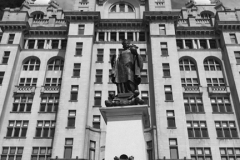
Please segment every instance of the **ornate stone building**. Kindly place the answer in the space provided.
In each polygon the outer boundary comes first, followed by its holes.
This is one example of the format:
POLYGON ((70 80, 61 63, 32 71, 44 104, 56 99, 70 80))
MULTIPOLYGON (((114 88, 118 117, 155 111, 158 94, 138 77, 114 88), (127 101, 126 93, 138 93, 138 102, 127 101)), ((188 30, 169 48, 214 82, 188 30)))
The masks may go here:
POLYGON ((140 97, 145 100, 145 105, 149 105, 150 124, 145 126, 144 131, 145 146, 147 155, 146 160, 160 159, 225 160, 240 160, 240 142, 239 138, 240 110, 240 9, 231 10, 224 7, 220 1, 212 1, 212 4, 199 5, 191 1, 178 10, 173 10, 169 0, 75 0, 73 11, 63 10, 54 0, 46 5, 25 1, 20 8, 6 8, 0 26, 2 31, 0 35, 0 132, 0 148, 1 160, 43 160, 52 159, 63 160, 78 159, 101 160, 105 159, 106 125, 99 110, 105 107, 104 100, 108 99, 108 93, 116 93, 116 86, 110 80, 109 74, 111 69, 110 57, 116 55, 122 51, 121 40, 126 39, 132 40, 134 44, 138 46, 138 52, 145 61, 141 72, 140 97))

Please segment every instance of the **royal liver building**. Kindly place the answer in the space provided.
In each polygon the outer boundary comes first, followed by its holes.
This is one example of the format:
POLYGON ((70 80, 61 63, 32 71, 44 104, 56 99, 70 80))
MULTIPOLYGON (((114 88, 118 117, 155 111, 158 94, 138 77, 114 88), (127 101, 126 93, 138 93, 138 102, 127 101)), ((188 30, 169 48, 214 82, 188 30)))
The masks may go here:
POLYGON ((26 0, 20 8, 6 8, 0 25, 0 160, 135 160, 240 160, 240 13, 240 9, 228 9, 219 1, 203 5, 191 0, 179 9, 172 9, 172 2, 168 0, 74 0, 74 10, 64 10, 57 2, 53 0, 46 4, 26 0))

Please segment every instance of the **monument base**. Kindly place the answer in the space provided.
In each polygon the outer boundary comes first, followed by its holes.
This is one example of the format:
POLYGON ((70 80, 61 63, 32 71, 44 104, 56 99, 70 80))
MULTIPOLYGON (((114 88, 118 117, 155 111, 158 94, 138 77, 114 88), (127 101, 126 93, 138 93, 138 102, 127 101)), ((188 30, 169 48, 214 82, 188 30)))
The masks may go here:
POLYGON ((113 160, 115 156, 119 157, 120 155, 125 154, 129 156, 133 156, 137 160, 146 160, 147 158, 146 147, 146 143, 144 137, 144 128, 149 127, 149 123, 148 106, 144 105, 139 106, 127 106, 123 107, 105 108, 100 109, 102 115, 104 119, 107 124, 106 145, 105 150, 105 160, 113 160))

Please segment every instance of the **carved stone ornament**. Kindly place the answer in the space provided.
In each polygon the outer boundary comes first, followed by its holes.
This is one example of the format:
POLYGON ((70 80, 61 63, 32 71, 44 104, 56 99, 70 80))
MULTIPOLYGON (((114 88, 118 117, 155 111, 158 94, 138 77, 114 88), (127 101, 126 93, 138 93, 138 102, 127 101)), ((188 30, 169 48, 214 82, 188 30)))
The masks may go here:
POLYGON ((114 160, 134 160, 134 157, 132 156, 128 157, 128 156, 124 154, 119 157, 116 156, 115 155, 114 160))

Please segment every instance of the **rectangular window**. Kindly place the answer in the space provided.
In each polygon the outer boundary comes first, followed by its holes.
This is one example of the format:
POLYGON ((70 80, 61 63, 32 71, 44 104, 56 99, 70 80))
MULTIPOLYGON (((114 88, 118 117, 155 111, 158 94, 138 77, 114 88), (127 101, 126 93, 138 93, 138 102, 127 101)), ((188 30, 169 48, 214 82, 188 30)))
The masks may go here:
POLYGON ((42 147, 33 147, 32 150, 31 160, 50 160, 52 151, 52 148, 50 147, 44 147, 40 146, 42 147))
POLYGON ((112 70, 110 68, 109 73, 109 79, 108 83, 113 83, 112 80, 112 70))
POLYGON ((207 78, 206 81, 207 79, 207 83, 208 87, 213 86, 225 86, 225 83, 223 78, 207 78))
POLYGON ((105 39, 105 32, 99 32, 99 41, 104 41, 105 39))
POLYGON ((13 146, 7 147, 9 146, 3 146, 2 149, 1 160, 22 160, 22 156, 24 147, 19 147, 13 146))
POLYGON ((186 96, 185 98, 184 96, 184 101, 185 111, 186 115, 188 113, 199 113, 203 112, 202 113, 204 112, 203 101, 202 102, 202 97, 196 96, 186 96))
POLYGON ((148 91, 142 91, 141 93, 141 97, 143 101, 144 99, 144 104, 145 104, 149 105, 149 100, 148 91))
POLYGON ((95 91, 94 102, 94 106, 101 107, 101 91, 95 91))
POLYGON ((127 32, 127 39, 131 41, 133 41, 133 32, 127 32))
POLYGON ((73 101, 77 101, 78 99, 78 92, 79 86, 77 85, 72 85, 71 88, 71 93, 70 100, 73 101))
POLYGON ((20 78, 19 86, 36 86, 37 82, 38 79, 36 78, 20 78))
POLYGON ((209 43, 211 49, 216 49, 217 47, 216 39, 211 39, 210 38, 209 43))
POLYGON ((61 49, 66 49, 67 45, 67 40, 61 40, 61 49))
POLYGON ((102 83, 102 76, 103 72, 102 74, 103 71, 99 69, 97 69, 96 72, 96 79, 95 83, 102 83))
POLYGON ((28 125, 28 121, 9 121, 9 125, 8 125, 6 137, 26 137, 28 125))
POLYGON ((141 73, 141 83, 144 84, 148 83, 148 75, 147 70, 142 70, 141 73))
POLYGON ((233 148, 230 147, 226 148, 219 148, 221 157, 221 160, 239 160, 240 158, 240 148, 233 148))
POLYGON ((206 121, 187 121, 188 133, 189 138, 208 138, 209 136, 208 137, 208 132, 207 128, 206 121))
POLYGON ((179 158, 178 153, 177 139, 169 139, 170 153, 170 159, 178 159, 179 158))
POLYGON ((148 160, 153 160, 153 156, 152 151, 153 149, 151 148, 153 148, 152 145, 153 145, 152 142, 153 141, 147 141, 147 152, 148 160))
POLYGON ((235 51, 237 52, 234 52, 236 60, 236 63, 239 64, 240 64, 240 51, 235 51))
POLYGON ((12 111, 15 112, 31 112, 32 105, 33 101, 33 96, 28 94, 24 94, 26 95, 18 95, 20 96, 16 95, 14 98, 14 99, 12 111))
POLYGON ((140 49, 140 56, 142 57, 143 61, 143 62, 147 62, 148 61, 147 58, 147 54, 146 49, 140 49))
POLYGON ((201 147, 201 148, 199 147, 195 148, 191 147, 190 149, 191 159, 194 160, 202 160, 200 159, 205 160, 212 160, 212 157, 210 148, 204 147, 205 148, 201 147))
POLYGON ((9 59, 10 53, 10 51, 4 51, 4 56, 2 58, 2 64, 7 64, 9 59))
POLYGON ((95 154, 96 146, 96 142, 94 141, 90 141, 89 154, 89 160, 95 160, 95 154))
POLYGON ((166 85, 164 86, 165 94, 165 100, 168 101, 173 101, 172 88, 170 85, 166 85))
POLYGON ((93 128, 100 129, 100 116, 98 115, 94 115, 93 118, 93 128))
POLYGON ((38 49, 44 49, 44 44, 45 40, 43 40, 39 39, 37 42, 38 49))
POLYGON ((170 77, 170 68, 169 63, 164 63, 162 64, 163 70, 163 77, 170 77))
POLYGON ((183 49, 183 40, 182 39, 178 39, 176 40, 177 46, 178 49, 183 49))
POLYGON ((15 36, 15 34, 9 34, 8 44, 13 44, 15 36))
POLYGON ((119 4, 119 8, 120 12, 125 12, 125 4, 119 4))
POLYGON ((186 39, 185 42, 186 49, 193 49, 193 47, 192 40, 190 39, 186 39))
POLYGON ((236 34, 235 36, 235 34, 228 34, 230 35, 230 39, 232 44, 237 44, 236 34))
POLYGON ((84 33, 85 25, 79 25, 78 28, 78 34, 80 35, 84 35, 84 33))
POLYGON ((175 119, 175 115, 173 110, 167 110, 167 123, 169 128, 175 128, 176 126, 175 119))
POLYGON ((145 36, 145 32, 139 32, 139 41, 146 41, 145 36))
POLYGON ((165 24, 159 24, 159 34, 162 35, 166 35, 166 31, 165 24))
POLYGON ((4 78, 4 76, 5 72, 0 72, 0 84, 1 86, 4 78))
POLYGON ((64 154, 64 158, 67 159, 71 159, 72 158, 72 154, 73 142, 73 138, 66 138, 65 141, 64 154))
POLYGON ((119 32, 119 40, 122 41, 125 39, 125 32, 119 32))
POLYGON ((229 97, 211 97, 210 99, 212 107, 213 112, 218 113, 226 113, 230 112, 231 113, 233 112, 232 109, 229 97))
POLYGON ((59 102, 59 95, 57 94, 44 94, 41 96, 41 100, 39 112, 45 112, 47 113, 56 112, 58 108, 59 102))
POLYGON ((117 39, 117 33, 115 32, 110 32, 110 37, 111 41, 116 41, 117 39))
POLYGON ((102 63, 103 63, 104 49, 98 49, 97 52, 97 61, 95 62, 102 63))
POLYGON ((160 43, 161 47, 161 50, 162 56, 168 56, 168 47, 166 42, 162 42, 160 43))
POLYGON ((69 110, 68 117, 68 126, 66 127, 75 127, 76 111, 77 110, 69 110))
POLYGON ((116 58, 116 49, 110 49, 110 53, 109 62, 111 62, 112 58, 116 58))
POLYGON ((238 138, 238 135, 236 126, 234 121, 215 121, 215 123, 217 135, 218 138, 238 138))
POLYGON ((55 123, 57 122, 50 120, 52 121, 48 120, 50 121, 46 120, 43 120, 45 121, 37 121, 37 125, 36 130, 35 137, 40 138, 40 137, 43 138, 53 138, 55 129, 55 123))
POLYGON ((73 77, 80 77, 80 73, 81 63, 74 63, 73 73, 73 77))
POLYGON ((82 56, 82 52, 83 44, 82 42, 77 42, 76 45, 76 51, 75 56, 82 56))
POLYGON ((52 40, 52 49, 58 49, 59 44, 59 40, 52 40))
POLYGON ((35 44, 35 40, 29 39, 28 42, 28 49, 34 49, 35 44))
POLYGON ((199 86, 198 79, 196 78, 181 78, 182 87, 189 86, 199 86))
POLYGON ((207 43, 206 39, 201 39, 199 40, 200 44, 200 49, 207 49, 207 43))
POLYGON ((61 83, 62 79, 60 78, 46 78, 45 80, 45 84, 43 85, 48 86, 61 86, 61 83))

